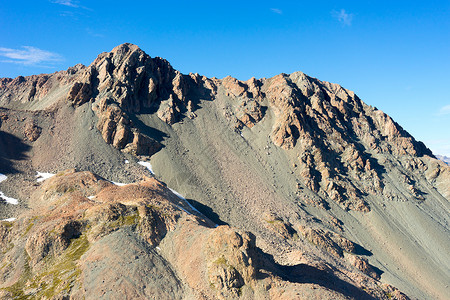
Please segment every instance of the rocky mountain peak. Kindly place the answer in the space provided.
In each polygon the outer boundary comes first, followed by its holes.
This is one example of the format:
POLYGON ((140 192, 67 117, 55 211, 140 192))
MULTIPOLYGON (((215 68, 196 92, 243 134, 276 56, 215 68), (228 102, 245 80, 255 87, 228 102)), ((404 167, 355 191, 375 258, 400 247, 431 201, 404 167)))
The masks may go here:
POLYGON ((319 80, 300 72, 244 81, 229 76, 220 79, 194 74, 182 74, 160 57, 151 57, 135 45, 126 43, 99 55, 90 66, 79 65, 52 74, 0 79, 0 209, 1 219, 0 228, 0 298, 53 294, 63 297, 81 298, 84 291, 101 296, 105 289, 113 299, 118 271, 134 283, 123 288, 136 297, 229 299, 234 298, 303 298, 407 299, 398 290, 379 281, 391 282, 420 299, 438 298, 446 293, 448 262, 448 210, 450 167, 443 162, 436 160, 428 148, 409 134, 387 114, 365 103, 353 92, 339 85, 319 80), (35 178, 47 172, 58 174, 42 184, 35 178), (17 210, 10 209, 11 198, 20 204, 17 210), (62 274, 64 283, 53 280, 62 274), (116 249, 125 249, 126 257, 116 249), (157 278, 147 274, 165 274, 157 278))

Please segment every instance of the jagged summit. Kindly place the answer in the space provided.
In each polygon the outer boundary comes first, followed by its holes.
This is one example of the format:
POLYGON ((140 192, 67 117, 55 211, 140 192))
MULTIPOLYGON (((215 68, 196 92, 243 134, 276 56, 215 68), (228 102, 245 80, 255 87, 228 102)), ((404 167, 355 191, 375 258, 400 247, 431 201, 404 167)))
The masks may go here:
MULTIPOLYGON (((80 295, 82 286, 92 289, 88 279, 96 276, 90 260, 103 247, 119 244, 123 237, 148 261, 156 258, 159 270, 166 270, 164 284, 155 278, 144 278, 157 286, 170 285, 173 297, 215 298, 262 297, 273 298, 294 297, 378 298, 405 297, 395 289, 381 284, 380 279, 417 298, 444 298, 449 265, 448 220, 450 189, 450 167, 437 160, 424 144, 417 141, 389 116, 364 102, 355 93, 336 84, 324 82, 300 72, 244 81, 228 76, 222 79, 210 78, 196 74, 182 74, 161 57, 152 58, 135 45, 126 43, 99 55, 90 66, 78 65, 57 73, 0 80, 0 151, 1 195, 17 198, 20 206, 0 203, 0 219, 18 218, 10 234, 7 224, 0 228, 0 243, 17 245, 0 258, 0 263, 17 255, 24 267, 28 257, 19 251, 25 249, 33 261, 30 266, 34 275, 59 265, 53 260, 37 263, 35 257, 67 255, 72 241, 83 242, 76 235, 87 236, 90 252, 73 260, 85 267, 68 279, 70 289, 52 289, 62 295, 80 295), (27 229, 30 221, 39 228, 51 228, 50 209, 67 211, 67 219, 60 220, 58 232, 33 230, 21 236, 17 233, 27 229), (60 174, 45 187, 36 183, 36 171, 60 174), (178 191, 186 197, 174 198, 168 188, 178 191), (133 183, 119 189, 109 182, 133 183), (187 264, 186 246, 195 261, 187 264), (214 230, 212 222, 231 226, 214 230), (74 168, 84 172, 63 171, 74 168), (146 193, 160 196, 147 198, 146 193), (99 188, 86 187, 87 182, 99 188), (30 242, 24 246, 24 235, 30 242)), ((0 270, 0 291, 14 292, 13 287, 28 295, 38 286, 17 263, 14 275, 5 269, 0 270)), ((102 265, 114 270, 108 257, 102 257, 102 265)), ((134 290, 142 280, 132 276, 134 290)), ((39 277, 48 287, 49 277, 39 277)), ((138 294, 149 296, 147 289, 138 294)))

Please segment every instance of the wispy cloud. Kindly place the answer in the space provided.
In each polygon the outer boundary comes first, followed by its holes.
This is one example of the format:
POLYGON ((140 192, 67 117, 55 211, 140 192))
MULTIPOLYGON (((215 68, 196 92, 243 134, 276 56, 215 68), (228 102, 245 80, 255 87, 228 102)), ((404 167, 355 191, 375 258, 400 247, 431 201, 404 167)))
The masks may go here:
POLYGON ((74 0, 49 0, 51 3, 66 6, 66 9, 72 9, 72 12, 68 11, 63 12, 61 15, 64 16, 73 16, 73 11, 77 11, 84 10, 92 11, 93 10, 88 7, 84 6, 80 4, 80 1, 74 0))
POLYGON ((333 11, 332 13, 333 17, 337 19, 342 25, 347 26, 351 26, 352 24, 353 18, 353 14, 346 12, 346 10, 344 9, 339 10, 341 11, 333 11))
POLYGON ((53 3, 62 5, 70 7, 78 8, 79 6, 77 1, 69 0, 52 0, 51 2, 53 3))
POLYGON ((44 63, 45 64, 57 62, 62 60, 62 56, 56 53, 29 46, 23 46, 22 49, 16 49, 0 47, 0 56, 8 59, 1 61, 3 62, 12 63, 26 65, 36 65, 44 63))
POLYGON ((278 14, 283 14, 282 10, 277 8, 271 8, 270 10, 275 13, 278 14))
POLYGON ((94 31, 89 28, 86 28, 86 32, 93 37, 100 38, 106 37, 104 35, 98 32, 94 31))
POLYGON ((450 105, 444 105, 446 106, 441 107, 439 111, 438 115, 449 115, 450 113, 450 105))

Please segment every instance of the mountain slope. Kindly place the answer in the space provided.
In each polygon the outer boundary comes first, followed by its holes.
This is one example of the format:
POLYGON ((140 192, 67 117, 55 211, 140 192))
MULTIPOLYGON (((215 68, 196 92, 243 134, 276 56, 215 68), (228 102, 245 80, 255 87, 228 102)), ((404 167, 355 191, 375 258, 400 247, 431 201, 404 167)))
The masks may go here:
MULTIPOLYGON (((2 142, 0 172, 9 177, 0 184, 0 190, 21 200, 19 205, 32 205, 36 171, 58 172, 72 167, 93 172, 114 181, 135 182, 148 172, 139 162, 150 162, 156 178, 184 195, 195 208, 212 221, 252 232, 256 237, 256 245, 280 266, 309 266, 324 265, 341 274, 357 274, 392 284, 411 297, 444 299, 448 291, 446 286, 449 276, 450 249, 448 220, 450 189, 449 167, 434 158, 430 150, 407 133, 386 114, 364 103, 352 92, 337 85, 317 80, 299 72, 243 82, 230 77, 219 80, 194 74, 184 75, 173 69, 168 62, 160 58, 151 58, 135 45, 124 44, 100 56, 88 67, 78 65, 68 70, 52 74, 0 80, 0 95, 2 142)), ((26 210, 3 204, 2 211, 5 218, 26 210)), ((302 269, 291 269, 293 275, 302 269)))

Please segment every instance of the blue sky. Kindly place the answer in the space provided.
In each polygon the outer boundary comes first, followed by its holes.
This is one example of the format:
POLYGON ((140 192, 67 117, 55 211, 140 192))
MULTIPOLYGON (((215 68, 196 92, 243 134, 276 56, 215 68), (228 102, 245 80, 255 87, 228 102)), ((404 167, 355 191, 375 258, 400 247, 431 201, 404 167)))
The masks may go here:
POLYGON ((196 72, 208 76, 221 78, 229 75, 245 80, 253 76, 259 78, 300 71, 322 80, 338 83, 355 92, 367 103, 383 110, 419 140, 424 141, 435 153, 450 156, 450 22, 450 1, 169 1, 115 1, 36 0, 32 1, 0 1, 0 77, 49 73, 67 68, 78 63, 90 64, 98 54, 125 42, 137 44, 151 56, 159 56, 168 59, 174 67, 183 73, 196 72))

